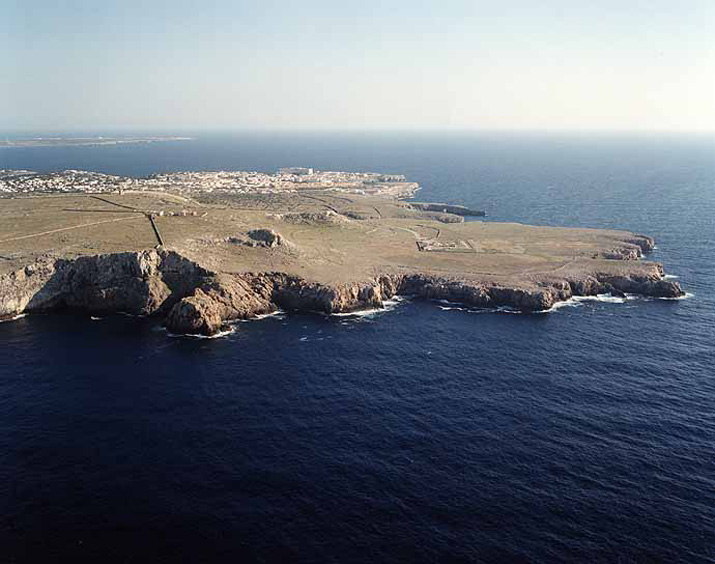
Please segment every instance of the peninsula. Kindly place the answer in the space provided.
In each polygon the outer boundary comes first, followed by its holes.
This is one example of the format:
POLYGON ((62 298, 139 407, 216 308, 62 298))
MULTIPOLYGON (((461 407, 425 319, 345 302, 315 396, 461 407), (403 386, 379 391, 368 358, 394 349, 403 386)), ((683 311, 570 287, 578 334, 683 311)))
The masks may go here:
POLYGON ((399 294, 454 301, 481 307, 507 306, 524 311, 542 311, 575 295, 632 294, 675 298, 684 294, 677 282, 663 279, 662 265, 641 259, 655 245, 651 238, 626 231, 545 227, 464 220, 484 212, 455 205, 408 201, 420 187, 399 174, 322 172, 307 168, 286 168, 274 174, 254 172, 182 172, 135 179, 82 171, 43 173, 0 170, 0 319, 28 312, 75 308, 95 314, 113 312, 160 316, 171 332, 212 335, 231 322, 282 309, 302 312, 341 313, 382 306, 383 301, 399 294))
POLYGON ((189 137, 158 137, 154 136, 150 137, 108 137, 104 136, 90 137, 79 137, 46 136, 42 137, 17 137, 0 139, 0 148, 18 148, 41 147, 73 147, 137 144, 143 144, 170 141, 187 141, 193 139, 189 137))

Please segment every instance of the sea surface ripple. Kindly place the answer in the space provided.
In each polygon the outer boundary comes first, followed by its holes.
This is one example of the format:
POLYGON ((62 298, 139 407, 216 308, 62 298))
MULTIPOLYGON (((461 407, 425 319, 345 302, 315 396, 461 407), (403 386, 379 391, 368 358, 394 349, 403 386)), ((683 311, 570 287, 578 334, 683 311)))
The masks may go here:
POLYGON ((30 315, 0 325, 0 543, 4 562, 368 562, 713 562, 715 548, 715 141, 702 137, 338 134, 199 136, 196 141, 139 146, 28 148, 0 151, 0 168, 74 168, 135 175, 186 169, 272 169, 289 165, 402 173, 424 185, 420 198, 487 208, 488 220, 627 229, 654 236, 659 246, 649 259, 661 261, 693 296, 686 300, 585 301, 541 315, 504 315, 409 299, 364 317, 277 316, 237 325, 233 332, 217 339, 172 338, 152 321, 115 315, 93 320, 82 314, 30 315))

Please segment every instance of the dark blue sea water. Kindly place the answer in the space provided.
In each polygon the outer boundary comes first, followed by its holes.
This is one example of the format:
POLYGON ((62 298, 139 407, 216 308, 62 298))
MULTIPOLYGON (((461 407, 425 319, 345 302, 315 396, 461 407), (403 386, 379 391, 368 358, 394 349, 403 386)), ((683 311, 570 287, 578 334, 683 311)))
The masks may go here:
POLYGON ((428 302, 407 302, 377 316, 352 319, 299 316, 242 323, 233 335, 211 340, 169 337, 152 321, 119 316, 93 321, 82 315, 36 315, 0 325, 0 561, 16 562, 713 562, 715 551, 715 139, 703 137, 588 136, 465 134, 325 134, 204 135, 195 141, 138 146, 0 149, 0 168, 60 169, 74 168, 135 175, 182 169, 271 169, 289 165, 404 173, 425 187, 420 197, 487 208, 489 219, 556 225, 625 228, 657 237, 658 249, 653 253, 694 297, 682 301, 635 300, 622 304, 587 302, 548 314, 524 315, 447 310, 428 302))

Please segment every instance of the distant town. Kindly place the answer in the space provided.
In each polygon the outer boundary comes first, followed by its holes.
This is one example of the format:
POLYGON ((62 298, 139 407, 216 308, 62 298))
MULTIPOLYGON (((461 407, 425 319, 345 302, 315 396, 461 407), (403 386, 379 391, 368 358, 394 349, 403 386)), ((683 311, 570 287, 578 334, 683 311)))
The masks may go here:
POLYGON ((42 173, 25 170, 0 170, 0 197, 29 194, 76 193, 120 193, 126 191, 162 191, 184 194, 212 193, 229 194, 264 194, 306 191, 324 191, 348 193, 362 195, 377 195, 401 198, 413 196, 420 186, 416 183, 407 181, 404 175, 366 172, 351 172, 319 171, 312 168, 293 167, 279 169, 275 174, 252 171, 178 172, 152 175, 144 178, 136 178, 76 170, 66 170, 58 172, 42 173))

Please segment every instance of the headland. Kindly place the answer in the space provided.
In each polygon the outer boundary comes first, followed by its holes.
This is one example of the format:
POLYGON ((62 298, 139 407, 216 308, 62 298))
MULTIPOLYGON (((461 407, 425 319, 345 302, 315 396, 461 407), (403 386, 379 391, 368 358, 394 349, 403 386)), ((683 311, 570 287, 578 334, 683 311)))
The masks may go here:
POLYGON ((0 171, 0 232, 0 317, 64 308, 79 309, 93 314, 113 312, 160 316, 171 332, 212 335, 231 322, 279 310, 332 314, 379 307, 390 297, 407 294, 430 299, 443 299, 480 307, 508 306, 523 311, 542 311, 574 296, 635 294, 671 298, 684 295, 677 282, 663 279, 663 265, 642 259, 655 245, 650 237, 617 230, 541 227, 510 223, 465 221, 465 216, 481 216, 483 212, 449 204, 408 201, 420 187, 397 174, 325 172, 293 167, 274 174, 251 172, 183 172, 137 179, 80 171, 39 174, 28 171, 0 171))
POLYGON ((189 137, 163 136, 137 137, 109 137, 105 136, 85 137, 45 136, 41 137, 17 137, 0 139, 0 148, 20 148, 43 147, 77 147, 136 144, 144 144, 171 141, 188 141, 193 139, 189 137))

